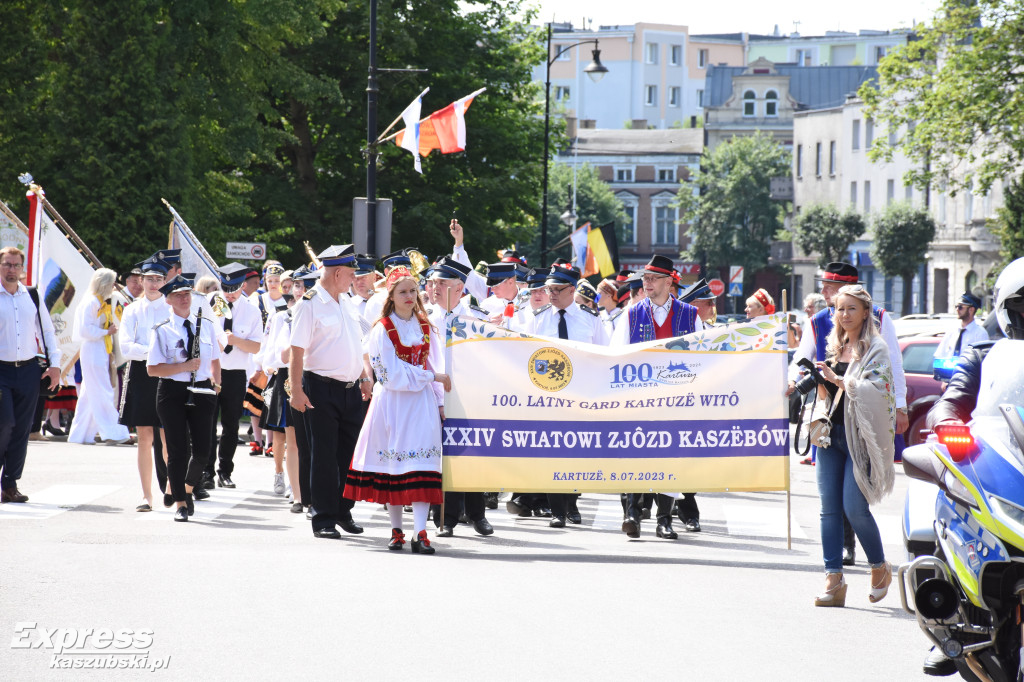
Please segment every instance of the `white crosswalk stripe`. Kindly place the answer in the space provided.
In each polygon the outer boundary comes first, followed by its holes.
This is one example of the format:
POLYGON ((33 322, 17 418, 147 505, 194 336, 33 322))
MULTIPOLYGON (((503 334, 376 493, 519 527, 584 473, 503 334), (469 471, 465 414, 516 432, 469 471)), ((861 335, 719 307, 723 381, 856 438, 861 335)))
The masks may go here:
MULTIPOLYGON (((195 515, 189 518, 199 521, 216 519, 250 498, 257 498, 253 501, 282 504, 282 511, 288 512, 284 507, 281 496, 271 495, 265 491, 237 488, 233 489, 218 488, 212 492, 209 499, 195 502, 195 515)), ((158 521, 165 522, 173 515, 174 507, 164 508, 162 502, 162 496, 157 496, 154 512, 139 514, 136 520, 140 522, 147 522, 158 521)))
MULTIPOLYGON (((782 504, 772 505, 732 502, 720 504, 726 518, 727 531, 729 535, 782 538, 786 538, 786 508, 783 500, 782 504)), ((791 514, 791 533, 793 538, 807 539, 807 535, 791 514)))
POLYGON ((106 496, 120 489, 121 486, 77 484, 58 484, 32 493, 28 503, 8 503, 0 505, 0 520, 40 520, 47 519, 106 496))

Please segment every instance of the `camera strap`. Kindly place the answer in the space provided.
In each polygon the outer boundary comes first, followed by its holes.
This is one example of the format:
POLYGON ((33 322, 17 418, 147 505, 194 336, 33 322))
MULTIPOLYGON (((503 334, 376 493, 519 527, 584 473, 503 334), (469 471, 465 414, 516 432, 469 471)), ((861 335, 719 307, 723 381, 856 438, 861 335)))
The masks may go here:
MULTIPOLYGON (((810 438, 810 434, 808 433, 805 447, 801 450, 799 446, 800 434, 804 424, 807 405, 806 401, 802 403, 799 420, 795 432, 793 442, 793 447, 796 454, 804 457, 808 455, 811 445, 810 438)), ((811 409, 810 413, 814 414, 814 408, 818 399, 818 393, 815 389, 813 399, 811 403, 811 409)))

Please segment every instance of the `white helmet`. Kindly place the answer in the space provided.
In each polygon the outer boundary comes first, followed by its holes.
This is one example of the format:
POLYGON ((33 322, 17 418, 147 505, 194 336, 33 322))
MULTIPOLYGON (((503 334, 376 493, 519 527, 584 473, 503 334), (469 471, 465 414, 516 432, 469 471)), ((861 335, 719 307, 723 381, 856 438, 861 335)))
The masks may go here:
POLYGON ((1018 258, 1005 267, 997 279, 993 289, 994 309, 1000 328, 1007 337, 1013 339, 1024 339, 1024 258, 1018 258))

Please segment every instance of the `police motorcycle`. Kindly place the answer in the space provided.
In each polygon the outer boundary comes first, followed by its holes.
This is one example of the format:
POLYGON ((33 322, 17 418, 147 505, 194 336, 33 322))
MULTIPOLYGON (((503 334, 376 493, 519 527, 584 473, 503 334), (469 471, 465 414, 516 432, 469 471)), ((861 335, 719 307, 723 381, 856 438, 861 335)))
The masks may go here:
MULTIPOLYGON (((903 608, 913 615, 929 640, 952 662, 963 679, 975 681, 1024 680, 1024 472, 1024 341, 1019 333, 999 341, 990 349, 982 367, 977 403, 967 424, 939 423, 923 444, 907 448, 903 454, 904 471, 911 479, 903 518, 904 542, 913 559, 899 568, 897 576, 903 608)), ((1011 306, 1022 308, 1020 297, 1011 306)))

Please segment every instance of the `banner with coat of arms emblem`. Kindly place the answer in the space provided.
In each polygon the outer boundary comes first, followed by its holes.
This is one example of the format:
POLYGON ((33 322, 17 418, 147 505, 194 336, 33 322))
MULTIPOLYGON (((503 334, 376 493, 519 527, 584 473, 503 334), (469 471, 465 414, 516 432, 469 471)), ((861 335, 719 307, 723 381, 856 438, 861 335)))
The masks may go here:
POLYGON ((657 492, 747 490, 785 490, 788 486, 789 423, 785 397, 787 361, 785 315, 779 314, 706 330, 675 339, 623 346, 604 347, 513 332, 471 318, 455 317, 448 321, 446 363, 454 385, 445 402, 446 419, 442 426, 444 490, 458 491, 577 492, 657 492))

